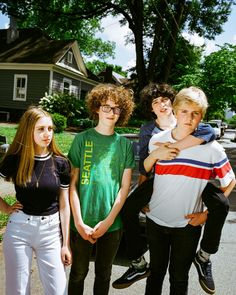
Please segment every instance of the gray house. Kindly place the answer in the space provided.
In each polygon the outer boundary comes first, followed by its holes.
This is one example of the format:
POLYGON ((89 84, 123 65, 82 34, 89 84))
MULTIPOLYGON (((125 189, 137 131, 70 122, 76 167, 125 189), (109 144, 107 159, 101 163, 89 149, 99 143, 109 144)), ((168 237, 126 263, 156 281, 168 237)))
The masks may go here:
POLYGON ((38 104, 40 98, 42 98, 46 93, 51 94, 55 92, 61 92, 73 94, 79 99, 83 99, 88 91, 98 84, 98 78, 86 69, 77 41, 73 40, 60 41, 51 39, 38 29, 15 29, 11 28, 0 30, 0 119, 6 118, 6 120, 18 118, 29 105, 38 104))

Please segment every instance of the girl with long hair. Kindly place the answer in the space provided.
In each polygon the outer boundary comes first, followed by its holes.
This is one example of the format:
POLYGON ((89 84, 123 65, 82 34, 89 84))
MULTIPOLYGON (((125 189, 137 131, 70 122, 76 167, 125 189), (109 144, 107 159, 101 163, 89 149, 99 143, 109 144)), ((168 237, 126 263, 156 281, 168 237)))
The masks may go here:
POLYGON ((6 279, 6 295, 24 294, 25 295, 30 294, 30 278, 32 258, 35 253, 40 277, 45 294, 50 295, 63 295, 67 294, 65 267, 71 264, 71 254, 69 244, 69 229, 70 211, 69 200, 70 164, 67 158, 60 152, 55 143, 53 133, 53 123, 50 114, 38 107, 30 107, 23 115, 20 121, 17 132, 14 139, 0 165, 0 176, 9 181, 14 183, 16 194, 16 202, 12 205, 7 204, 4 199, 0 198, 0 211, 10 215, 3 240, 3 248, 5 261, 6 279))

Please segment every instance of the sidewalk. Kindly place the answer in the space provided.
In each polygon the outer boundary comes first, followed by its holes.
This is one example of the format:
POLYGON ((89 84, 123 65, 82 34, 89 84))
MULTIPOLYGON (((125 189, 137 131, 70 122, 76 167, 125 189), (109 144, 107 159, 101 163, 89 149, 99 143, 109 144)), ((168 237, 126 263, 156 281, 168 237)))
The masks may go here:
MULTIPOLYGON (((215 295, 236 295, 236 212, 230 212, 223 229, 222 238, 218 254, 212 255, 213 271, 215 281, 216 289, 215 295)), ((124 294, 133 295, 143 295, 145 291, 145 280, 141 280, 127 289, 119 290, 113 289, 111 286, 109 294, 112 295, 120 295, 124 294)), ((202 295, 206 294, 201 288, 198 282, 197 273, 193 265, 190 272, 189 285, 189 295, 202 295)), ((35 259, 34 260, 31 273, 32 273, 31 281, 32 291, 32 295, 43 295, 43 293, 38 274, 35 259)), ((94 277, 94 271, 93 262, 91 262, 89 272, 85 282, 85 288, 84 295, 91 295, 94 277)), ((2 244, 0 244, 0 294, 5 294, 4 280, 5 280, 3 256, 2 251, 2 244)), ((114 265, 113 268, 111 281, 113 281, 123 274, 127 267, 119 265, 114 265)), ((164 283, 162 295, 169 295, 169 288, 168 279, 167 277, 164 283)))
MULTIPOLYGON (((216 288, 216 295, 236 295, 236 212, 229 212, 226 222, 223 229, 220 247, 218 253, 212 256, 213 270, 216 288)), ((120 295, 124 294, 133 295, 143 295, 145 291, 145 280, 141 280, 127 289, 119 290, 113 289, 111 286, 109 294, 112 295, 120 295)), ((189 285, 189 295, 202 295, 206 294, 201 288, 198 282, 197 273, 193 265, 190 272, 189 285)), ((43 295, 42 287, 40 283, 35 260, 34 258, 32 269, 32 276, 31 280, 32 292, 33 295, 43 295)), ((84 295, 91 295, 94 277, 94 272, 93 261, 90 264, 90 269, 86 279, 84 295)), ((4 264, 2 250, 2 245, 0 242, 0 293, 1 295, 5 294, 5 289, 4 284, 5 279, 4 268, 4 264)), ((1 195, 5 195, 14 193, 14 187, 9 183, 3 181, 0 177, 0 191, 1 195)), ((113 268, 111 281, 113 281, 123 274, 127 267, 119 265, 114 265, 113 268)), ((162 295, 168 295, 169 291, 168 276, 164 283, 162 295)))

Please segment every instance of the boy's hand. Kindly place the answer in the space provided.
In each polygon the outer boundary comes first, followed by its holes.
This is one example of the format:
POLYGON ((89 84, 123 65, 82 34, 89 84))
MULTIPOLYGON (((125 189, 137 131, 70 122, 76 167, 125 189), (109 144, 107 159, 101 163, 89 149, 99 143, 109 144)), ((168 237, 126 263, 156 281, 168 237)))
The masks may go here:
POLYGON ((94 232, 94 229, 89 226, 85 224, 78 226, 77 229, 78 231, 81 236, 84 240, 88 240, 89 242, 93 244, 96 243, 97 239, 93 237, 92 236, 94 232))
POLYGON ((93 238, 96 239, 97 239, 105 234, 111 225, 106 219, 102 221, 101 221, 94 227, 94 231, 92 235, 93 238))
POLYGON ((171 160, 175 158, 179 153, 179 150, 177 148, 173 148, 169 147, 169 143, 164 143, 166 144, 162 145, 158 148, 151 152, 150 155, 151 157, 157 160, 171 160))
POLYGON ((142 213, 147 214, 145 213, 150 212, 149 205, 148 204, 144 206, 141 210, 142 213))
POLYGON ((185 216, 186 219, 190 219, 190 221, 188 223, 193 226, 197 226, 205 223, 207 219, 207 217, 208 211, 204 211, 206 212, 201 212, 189 214, 185 216))

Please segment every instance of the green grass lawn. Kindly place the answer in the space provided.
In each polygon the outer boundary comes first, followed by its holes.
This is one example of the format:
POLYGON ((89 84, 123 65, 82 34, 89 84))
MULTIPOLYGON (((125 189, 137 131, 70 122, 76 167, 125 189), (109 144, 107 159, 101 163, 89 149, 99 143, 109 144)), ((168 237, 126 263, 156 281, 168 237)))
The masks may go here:
MULTIPOLYGON (((63 133, 55 133, 55 140, 58 146, 62 152, 63 154, 67 155, 71 144, 74 138, 75 134, 76 133, 65 132, 61 132, 63 133)), ((16 132, 17 128, 17 126, 5 126, 7 127, 0 126, 0 134, 6 136, 9 144, 12 142, 16 132)), ((135 133, 135 134, 139 133, 139 128, 131 127, 116 127, 115 129, 117 133, 123 134, 124 133, 135 133)))
MULTIPOLYGON (((55 139, 58 146, 62 152, 63 154, 67 155, 71 144, 75 135, 75 134, 67 132, 64 132, 60 133, 56 133, 55 135, 55 139)), ((18 127, 13 126, 5 127, 0 126, 0 134, 6 136, 9 144, 12 142, 16 132, 17 128, 18 127)))

